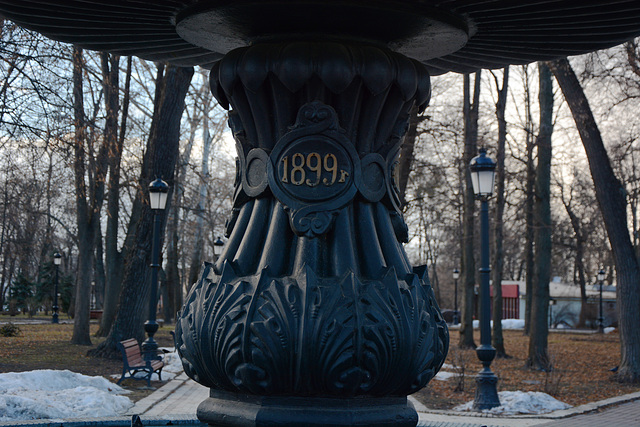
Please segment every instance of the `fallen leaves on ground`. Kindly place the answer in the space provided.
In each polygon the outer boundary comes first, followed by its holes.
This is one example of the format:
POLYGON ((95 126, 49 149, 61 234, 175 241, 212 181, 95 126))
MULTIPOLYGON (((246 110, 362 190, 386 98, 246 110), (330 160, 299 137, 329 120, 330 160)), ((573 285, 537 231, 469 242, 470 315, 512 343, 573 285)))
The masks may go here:
MULTIPOLYGON (((498 391, 537 391, 546 393, 561 401, 574 406, 640 391, 640 384, 622 384, 614 381, 612 369, 618 366, 620 359, 619 334, 584 334, 572 332, 550 332, 548 339, 548 350, 554 369, 548 372, 526 369, 525 364, 528 353, 528 337, 518 330, 504 330, 505 349, 510 358, 496 358, 490 367, 498 377, 498 391)), ((459 338, 458 331, 451 331, 450 348, 446 363, 455 367, 443 370, 454 371, 457 375, 447 381, 432 380, 425 388, 413 395, 418 400, 426 406, 433 409, 449 409, 472 400, 476 389, 474 376, 482 368, 473 349, 462 350, 457 346, 459 338), (463 391, 456 391, 456 387, 463 383, 463 391)), ((479 343, 478 335, 475 343, 479 343)))

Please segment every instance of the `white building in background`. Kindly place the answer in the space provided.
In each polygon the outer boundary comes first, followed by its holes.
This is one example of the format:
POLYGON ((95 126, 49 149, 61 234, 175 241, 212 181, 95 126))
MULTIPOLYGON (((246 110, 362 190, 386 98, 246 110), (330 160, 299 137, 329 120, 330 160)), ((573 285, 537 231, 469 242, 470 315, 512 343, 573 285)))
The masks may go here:
MULTIPOLYGON (((562 283, 559 278, 555 278, 550 284, 550 291, 549 324, 553 327, 568 327, 572 328, 577 325, 582 304, 579 286, 562 283)), ((502 281, 503 303, 503 318, 507 319, 511 318, 524 319, 525 313, 526 286, 524 281, 502 281)), ((604 285, 602 294, 604 327, 617 326, 616 293, 616 287, 604 285)), ((597 319, 599 315, 599 302, 600 296, 599 285, 588 284, 586 288, 587 298, 587 327, 595 328, 597 319)))

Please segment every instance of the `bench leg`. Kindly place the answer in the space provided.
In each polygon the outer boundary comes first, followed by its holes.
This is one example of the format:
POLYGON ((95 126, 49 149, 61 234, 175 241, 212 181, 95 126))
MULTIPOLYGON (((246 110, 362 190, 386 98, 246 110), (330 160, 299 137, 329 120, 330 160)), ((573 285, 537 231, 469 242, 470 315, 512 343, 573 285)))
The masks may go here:
POLYGON ((117 382, 117 383, 115 384, 120 385, 123 380, 125 379, 127 371, 125 370, 124 369, 121 377, 117 382))

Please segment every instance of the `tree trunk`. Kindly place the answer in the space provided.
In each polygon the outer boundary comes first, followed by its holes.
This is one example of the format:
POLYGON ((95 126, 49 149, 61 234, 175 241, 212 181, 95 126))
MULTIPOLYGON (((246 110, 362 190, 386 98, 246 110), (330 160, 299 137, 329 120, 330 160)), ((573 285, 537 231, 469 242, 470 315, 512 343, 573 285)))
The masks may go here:
POLYGON ((535 174, 534 155, 533 153, 535 144, 533 136, 533 120, 531 112, 531 99, 528 84, 525 88, 526 134, 526 170, 525 199, 524 213, 525 213, 525 275, 525 321, 524 334, 529 335, 530 330, 534 272, 534 192, 535 174))
POLYGON ((408 129, 405 135, 400 154, 398 168, 398 186, 403 205, 406 200, 406 189, 408 185, 409 177, 414 157, 414 151, 415 145, 418 139, 418 126, 426 118, 419 115, 418 106, 413 106, 410 112, 408 129))
POLYGON ((477 154, 478 115, 481 74, 479 70, 475 74, 473 103, 470 99, 470 78, 468 74, 464 76, 464 106, 465 128, 465 142, 463 160, 463 173, 465 177, 465 186, 463 204, 463 241, 461 265, 462 317, 460 328, 460 337, 459 346, 465 348, 476 348, 473 336, 473 322, 476 276, 474 253, 474 228, 475 196, 472 187, 470 173, 468 165, 477 154))
POLYGON ((496 351, 496 357, 508 357, 505 349, 501 322, 503 317, 502 308, 502 290, 501 286, 503 275, 504 254, 503 247, 503 220, 505 205, 505 145, 507 133, 507 125, 505 114, 508 90, 509 67, 504 69, 502 86, 498 91, 498 99, 496 105, 496 114, 498 121, 498 137, 496 167, 497 180, 496 185, 496 194, 494 224, 494 250, 492 271, 493 289, 493 304, 492 317, 493 323, 492 344, 496 351))
POLYGON ((540 128, 536 143, 538 150, 538 160, 536 169, 534 222, 535 226, 535 272, 533 285, 529 348, 528 357, 526 363, 527 367, 536 369, 547 370, 552 368, 548 354, 548 328, 549 286, 551 271, 552 230, 550 200, 551 166, 551 157, 552 153, 551 140, 553 125, 553 90, 551 74, 547 66, 542 63, 538 64, 540 87, 539 95, 540 111, 540 128))
MULTIPOLYGON (((179 224, 181 220, 182 199, 184 194, 184 183, 191 154, 195 140, 196 133, 200 122, 194 110, 190 123, 189 141, 180 158, 180 164, 176 167, 175 182, 173 196, 174 202, 171 208, 168 220, 167 229, 167 257, 166 280, 167 292, 169 299, 168 303, 165 307, 165 322, 170 323, 174 316, 181 308, 183 304, 183 281, 180 276, 178 263, 180 259, 179 254, 179 224)), ((183 264, 185 257, 182 257, 183 264)), ((192 284, 188 282, 188 287, 192 284)))
POLYGON ((84 65, 81 49, 74 47, 73 52, 73 83, 74 117, 75 134, 74 139, 74 165, 77 218, 78 250, 78 262, 74 310, 74 325, 71 343, 81 345, 91 345, 89 325, 90 317, 91 277, 95 244, 95 222, 91 222, 96 216, 87 200, 87 187, 85 181, 86 170, 85 165, 87 138, 85 126, 82 77, 84 65))
POLYGON ((587 155, 598 201, 613 253, 617 276, 617 300, 621 349, 621 361, 615 378, 622 382, 640 382, 640 305, 640 269, 629 234, 626 212, 626 191, 614 173, 600 133, 590 108, 588 101, 568 60, 560 59, 549 64, 570 108, 587 155))
POLYGON ((105 238, 106 277, 105 292, 105 298, 100 327, 96 334, 98 336, 107 336, 115 318, 121 286, 123 266, 123 259, 122 254, 118 249, 119 210, 120 194, 120 171, 122 151, 126 130, 128 111, 131 74, 132 58, 128 56, 124 92, 121 123, 119 136, 117 124, 119 93, 119 56, 112 55, 108 58, 103 56, 103 74, 105 81, 105 99, 107 114, 107 121, 105 127, 105 137, 109 146, 109 173, 107 214, 107 228, 105 238))
POLYGON ((123 339, 134 338, 141 342, 144 338, 143 322, 148 318, 148 301, 151 290, 150 273, 153 216, 147 201, 147 189, 150 182, 157 177, 163 177, 172 188, 175 167, 179 151, 179 133, 181 116, 184 109, 185 98, 193 73, 193 68, 182 68, 169 65, 163 72, 159 71, 158 75, 154 113, 140 178, 138 194, 134 203, 134 210, 141 212, 136 217, 135 233, 130 240, 134 242, 127 253, 122 290, 120 297, 118 315, 106 340, 90 353, 102 357, 119 357, 117 343, 123 339))
POLYGON ((8 255, 9 251, 5 247, 5 236, 7 224, 6 220, 7 216, 8 196, 8 190, 7 181, 5 177, 5 183, 3 195, 2 222, 0 236, 0 254, 2 254, 3 261, 2 262, 2 273, 0 283, 0 307, 5 307, 5 285, 7 277, 6 273, 8 255))
POLYGON ((209 91, 207 91, 203 102, 205 113, 203 119, 203 150, 198 197, 198 205, 196 211, 196 224, 194 248, 192 253, 189 279, 190 287, 200 279, 200 275, 203 265, 203 255, 205 239, 204 237, 205 219, 205 208, 207 196, 207 187, 209 179, 209 160, 211 147, 213 139, 209 131, 209 119, 206 113, 209 109, 211 96, 209 91))
POLYGON ((587 300, 585 272, 584 261, 584 251, 585 239, 584 234, 582 231, 581 222, 571 207, 569 203, 563 201, 565 208, 570 220, 575 236, 576 244, 576 259, 575 264, 580 288, 581 300, 581 308, 577 327, 584 327, 586 323, 587 300))

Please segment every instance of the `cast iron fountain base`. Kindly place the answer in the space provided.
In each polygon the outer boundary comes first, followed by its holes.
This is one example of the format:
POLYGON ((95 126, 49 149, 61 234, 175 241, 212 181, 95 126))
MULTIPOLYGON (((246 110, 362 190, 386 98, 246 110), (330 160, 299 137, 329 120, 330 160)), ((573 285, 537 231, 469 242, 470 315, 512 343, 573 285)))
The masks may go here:
POLYGON ((199 408, 199 419, 212 425, 350 425, 416 425, 418 416, 405 397, 423 388, 440 369, 448 349, 448 330, 439 310, 424 267, 412 268, 401 243, 408 240, 396 180, 398 156, 412 107, 425 108, 430 94, 429 75, 422 64, 382 47, 358 41, 333 42, 288 40, 262 43, 229 52, 211 71, 212 91, 223 106, 232 105, 229 122, 238 146, 238 172, 233 214, 227 225, 228 242, 217 264, 208 266, 188 297, 176 327, 176 343, 187 374, 212 390, 212 397, 199 408))
POLYGON ((272 397, 245 395, 211 390, 211 397, 201 403, 198 409, 198 419, 217 427, 256 426, 326 427, 341 426, 375 426, 414 427, 418 421, 418 416, 415 410, 405 397, 387 398, 355 398, 349 399, 288 397, 284 396, 272 397))

